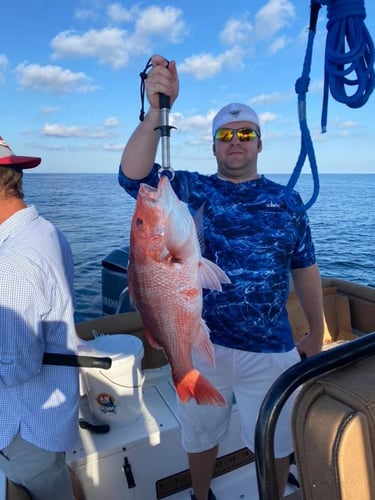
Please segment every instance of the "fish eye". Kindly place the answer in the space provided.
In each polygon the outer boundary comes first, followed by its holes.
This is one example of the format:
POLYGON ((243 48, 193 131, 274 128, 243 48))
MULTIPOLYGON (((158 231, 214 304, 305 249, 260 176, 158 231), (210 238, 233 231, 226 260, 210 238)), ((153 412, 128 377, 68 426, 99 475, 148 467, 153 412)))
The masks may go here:
POLYGON ((143 219, 138 217, 136 220, 136 226, 140 228, 144 227, 143 226, 143 219))

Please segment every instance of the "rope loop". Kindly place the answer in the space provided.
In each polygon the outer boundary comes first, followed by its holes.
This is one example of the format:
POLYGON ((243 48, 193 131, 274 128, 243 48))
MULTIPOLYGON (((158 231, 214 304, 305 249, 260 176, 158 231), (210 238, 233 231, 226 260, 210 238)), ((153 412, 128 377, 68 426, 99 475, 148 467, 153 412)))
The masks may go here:
POLYGON ((152 60, 151 56, 148 60, 144 69, 139 75, 141 79, 140 87, 141 107, 139 118, 140 122, 144 120, 145 113, 144 108, 145 86, 145 81, 147 78, 148 70, 151 68, 152 64, 151 62, 152 60))
POLYGON ((315 30, 317 19, 317 15, 320 5, 317 4, 312 7, 308 40, 301 78, 296 79, 295 90, 298 96, 298 111, 301 134, 301 147, 299 157, 286 187, 286 204, 290 210, 300 213, 309 209, 315 202, 319 193, 319 179, 318 172, 313 145, 307 124, 306 111, 306 96, 310 82, 309 74, 311 69, 312 51, 315 34, 315 30), (292 200, 293 190, 297 183, 303 168, 306 158, 308 158, 310 163, 313 176, 314 188, 313 193, 309 201, 305 204, 297 204, 292 200))

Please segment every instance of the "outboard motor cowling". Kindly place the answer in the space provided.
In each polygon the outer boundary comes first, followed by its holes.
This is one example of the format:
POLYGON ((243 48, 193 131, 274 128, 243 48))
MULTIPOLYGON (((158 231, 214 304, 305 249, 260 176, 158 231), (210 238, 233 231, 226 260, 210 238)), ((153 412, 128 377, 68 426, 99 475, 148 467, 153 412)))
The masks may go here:
POLYGON ((102 308, 103 314, 114 314, 117 312, 127 312, 133 310, 128 295, 123 293, 127 286, 127 268, 129 256, 129 247, 125 246, 112 251, 102 260, 102 308), (120 302, 120 309, 118 310, 119 304, 120 302))

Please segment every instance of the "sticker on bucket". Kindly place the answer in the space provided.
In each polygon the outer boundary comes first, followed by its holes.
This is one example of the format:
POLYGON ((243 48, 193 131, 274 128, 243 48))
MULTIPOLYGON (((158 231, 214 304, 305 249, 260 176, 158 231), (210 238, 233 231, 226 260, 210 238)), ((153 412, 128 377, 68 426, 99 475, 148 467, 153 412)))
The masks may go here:
POLYGON ((116 414, 117 412, 117 407, 115 403, 115 400, 111 394, 103 393, 99 393, 96 397, 95 399, 98 405, 100 411, 106 414, 116 414))

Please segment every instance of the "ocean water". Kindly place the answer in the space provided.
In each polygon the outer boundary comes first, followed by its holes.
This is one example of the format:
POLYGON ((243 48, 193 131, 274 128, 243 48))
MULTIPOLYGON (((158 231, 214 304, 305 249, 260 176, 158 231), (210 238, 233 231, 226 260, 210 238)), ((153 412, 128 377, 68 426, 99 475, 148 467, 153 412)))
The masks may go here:
MULTIPOLYGON (((25 203, 36 205, 41 215, 47 218, 63 231, 70 242, 75 259, 76 321, 88 320, 102 315, 101 282, 102 262, 110 252, 129 243, 130 222, 134 208, 134 201, 118 186, 116 174, 60 174, 26 173, 24 177, 25 203)), ((321 174, 320 179, 320 193, 316 202, 308 212, 315 244, 318 262, 323 276, 334 276, 375 287, 375 174, 321 174)), ((309 200, 313 188, 312 177, 307 174, 301 176, 296 187, 305 202, 309 200)), ((287 184, 289 178, 288 174, 266 175, 280 184, 287 184)))

